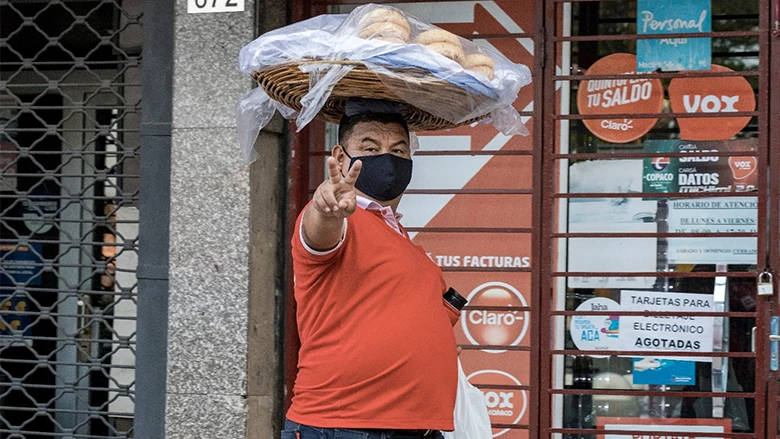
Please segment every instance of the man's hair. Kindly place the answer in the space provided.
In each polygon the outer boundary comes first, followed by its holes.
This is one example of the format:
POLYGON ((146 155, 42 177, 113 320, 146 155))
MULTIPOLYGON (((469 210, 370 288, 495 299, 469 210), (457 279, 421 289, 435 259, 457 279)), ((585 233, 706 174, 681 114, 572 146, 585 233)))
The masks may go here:
POLYGON ((408 137, 409 135, 409 130, 407 122, 402 115, 395 113, 361 113, 356 115, 350 116, 345 115, 341 118, 338 129, 338 140, 339 144, 345 147, 346 140, 348 139, 356 125, 363 122, 376 122, 386 124, 398 124, 402 126, 408 137))

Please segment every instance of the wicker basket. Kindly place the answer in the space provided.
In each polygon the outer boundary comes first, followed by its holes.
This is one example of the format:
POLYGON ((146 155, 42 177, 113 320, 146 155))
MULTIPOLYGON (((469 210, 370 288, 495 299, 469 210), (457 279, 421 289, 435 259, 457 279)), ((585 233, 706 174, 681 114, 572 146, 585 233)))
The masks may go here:
MULTIPOLYGON (((426 96, 440 108, 455 109, 456 114, 467 114, 470 108, 480 104, 480 100, 487 102, 490 98, 470 93, 456 85, 435 77, 425 70, 413 68, 396 69, 392 71, 398 76, 384 76, 380 79, 379 74, 370 70, 361 63, 346 61, 305 61, 306 64, 338 64, 355 66, 352 70, 336 84, 327 102, 318 115, 329 122, 338 123, 344 114, 346 101, 350 98, 358 97, 394 101, 406 104, 409 109, 405 116, 411 131, 426 131, 446 129, 469 124, 484 118, 488 114, 455 124, 408 104, 393 92, 386 84, 413 92, 417 95, 426 96)), ((301 111, 301 99, 309 92, 309 73, 302 72, 299 68, 304 62, 282 64, 258 71, 253 72, 252 76, 270 97, 296 110, 301 111)))

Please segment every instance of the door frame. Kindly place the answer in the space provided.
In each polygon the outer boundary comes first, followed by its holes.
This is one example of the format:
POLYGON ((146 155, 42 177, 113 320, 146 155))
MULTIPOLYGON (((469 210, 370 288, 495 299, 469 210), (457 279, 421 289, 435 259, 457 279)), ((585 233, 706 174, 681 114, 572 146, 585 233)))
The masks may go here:
MULTIPOLYGON (((776 85, 780 79, 780 2, 776 0, 765 0, 767 19, 762 21, 766 31, 764 42, 768 58, 765 66, 766 74, 762 77, 766 80, 761 85, 765 95, 762 101, 765 107, 768 120, 766 136, 767 140, 766 151, 767 159, 769 203, 767 216, 768 222, 769 265, 775 279, 780 279, 780 90, 776 85)), ((769 336, 770 332, 769 323, 772 316, 780 316, 780 294, 776 281, 773 295, 763 304, 762 317, 763 326, 757 330, 757 337, 761 337, 765 342, 757 344, 762 348, 758 353, 761 357, 761 361, 757 362, 765 376, 766 408, 765 437, 775 439, 780 437, 780 372, 771 372, 770 367, 769 336)))

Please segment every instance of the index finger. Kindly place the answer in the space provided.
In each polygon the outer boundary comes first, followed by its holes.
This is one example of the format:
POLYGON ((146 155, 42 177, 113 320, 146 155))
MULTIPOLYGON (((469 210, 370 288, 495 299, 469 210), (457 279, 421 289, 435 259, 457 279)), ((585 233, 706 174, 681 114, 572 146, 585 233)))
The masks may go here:
POLYGON ((327 161, 329 177, 329 182, 332 184, 338 184, 341 180, 341 172, 337 161, 333 156, 328 157, 327 161))
POLYGON ((354 185, 361 171, 362 167, 362 161, 357 159, 348 172, 344 180, 345 184, 354 185))

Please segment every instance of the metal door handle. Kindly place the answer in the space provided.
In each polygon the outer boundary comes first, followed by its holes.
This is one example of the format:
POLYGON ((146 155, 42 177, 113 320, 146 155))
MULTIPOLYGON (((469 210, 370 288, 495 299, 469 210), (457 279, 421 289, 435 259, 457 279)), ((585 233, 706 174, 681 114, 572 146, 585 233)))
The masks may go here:
POLYGON ((780 335, 770 335, 769 337, 770 341, 780 341, 780 335))

